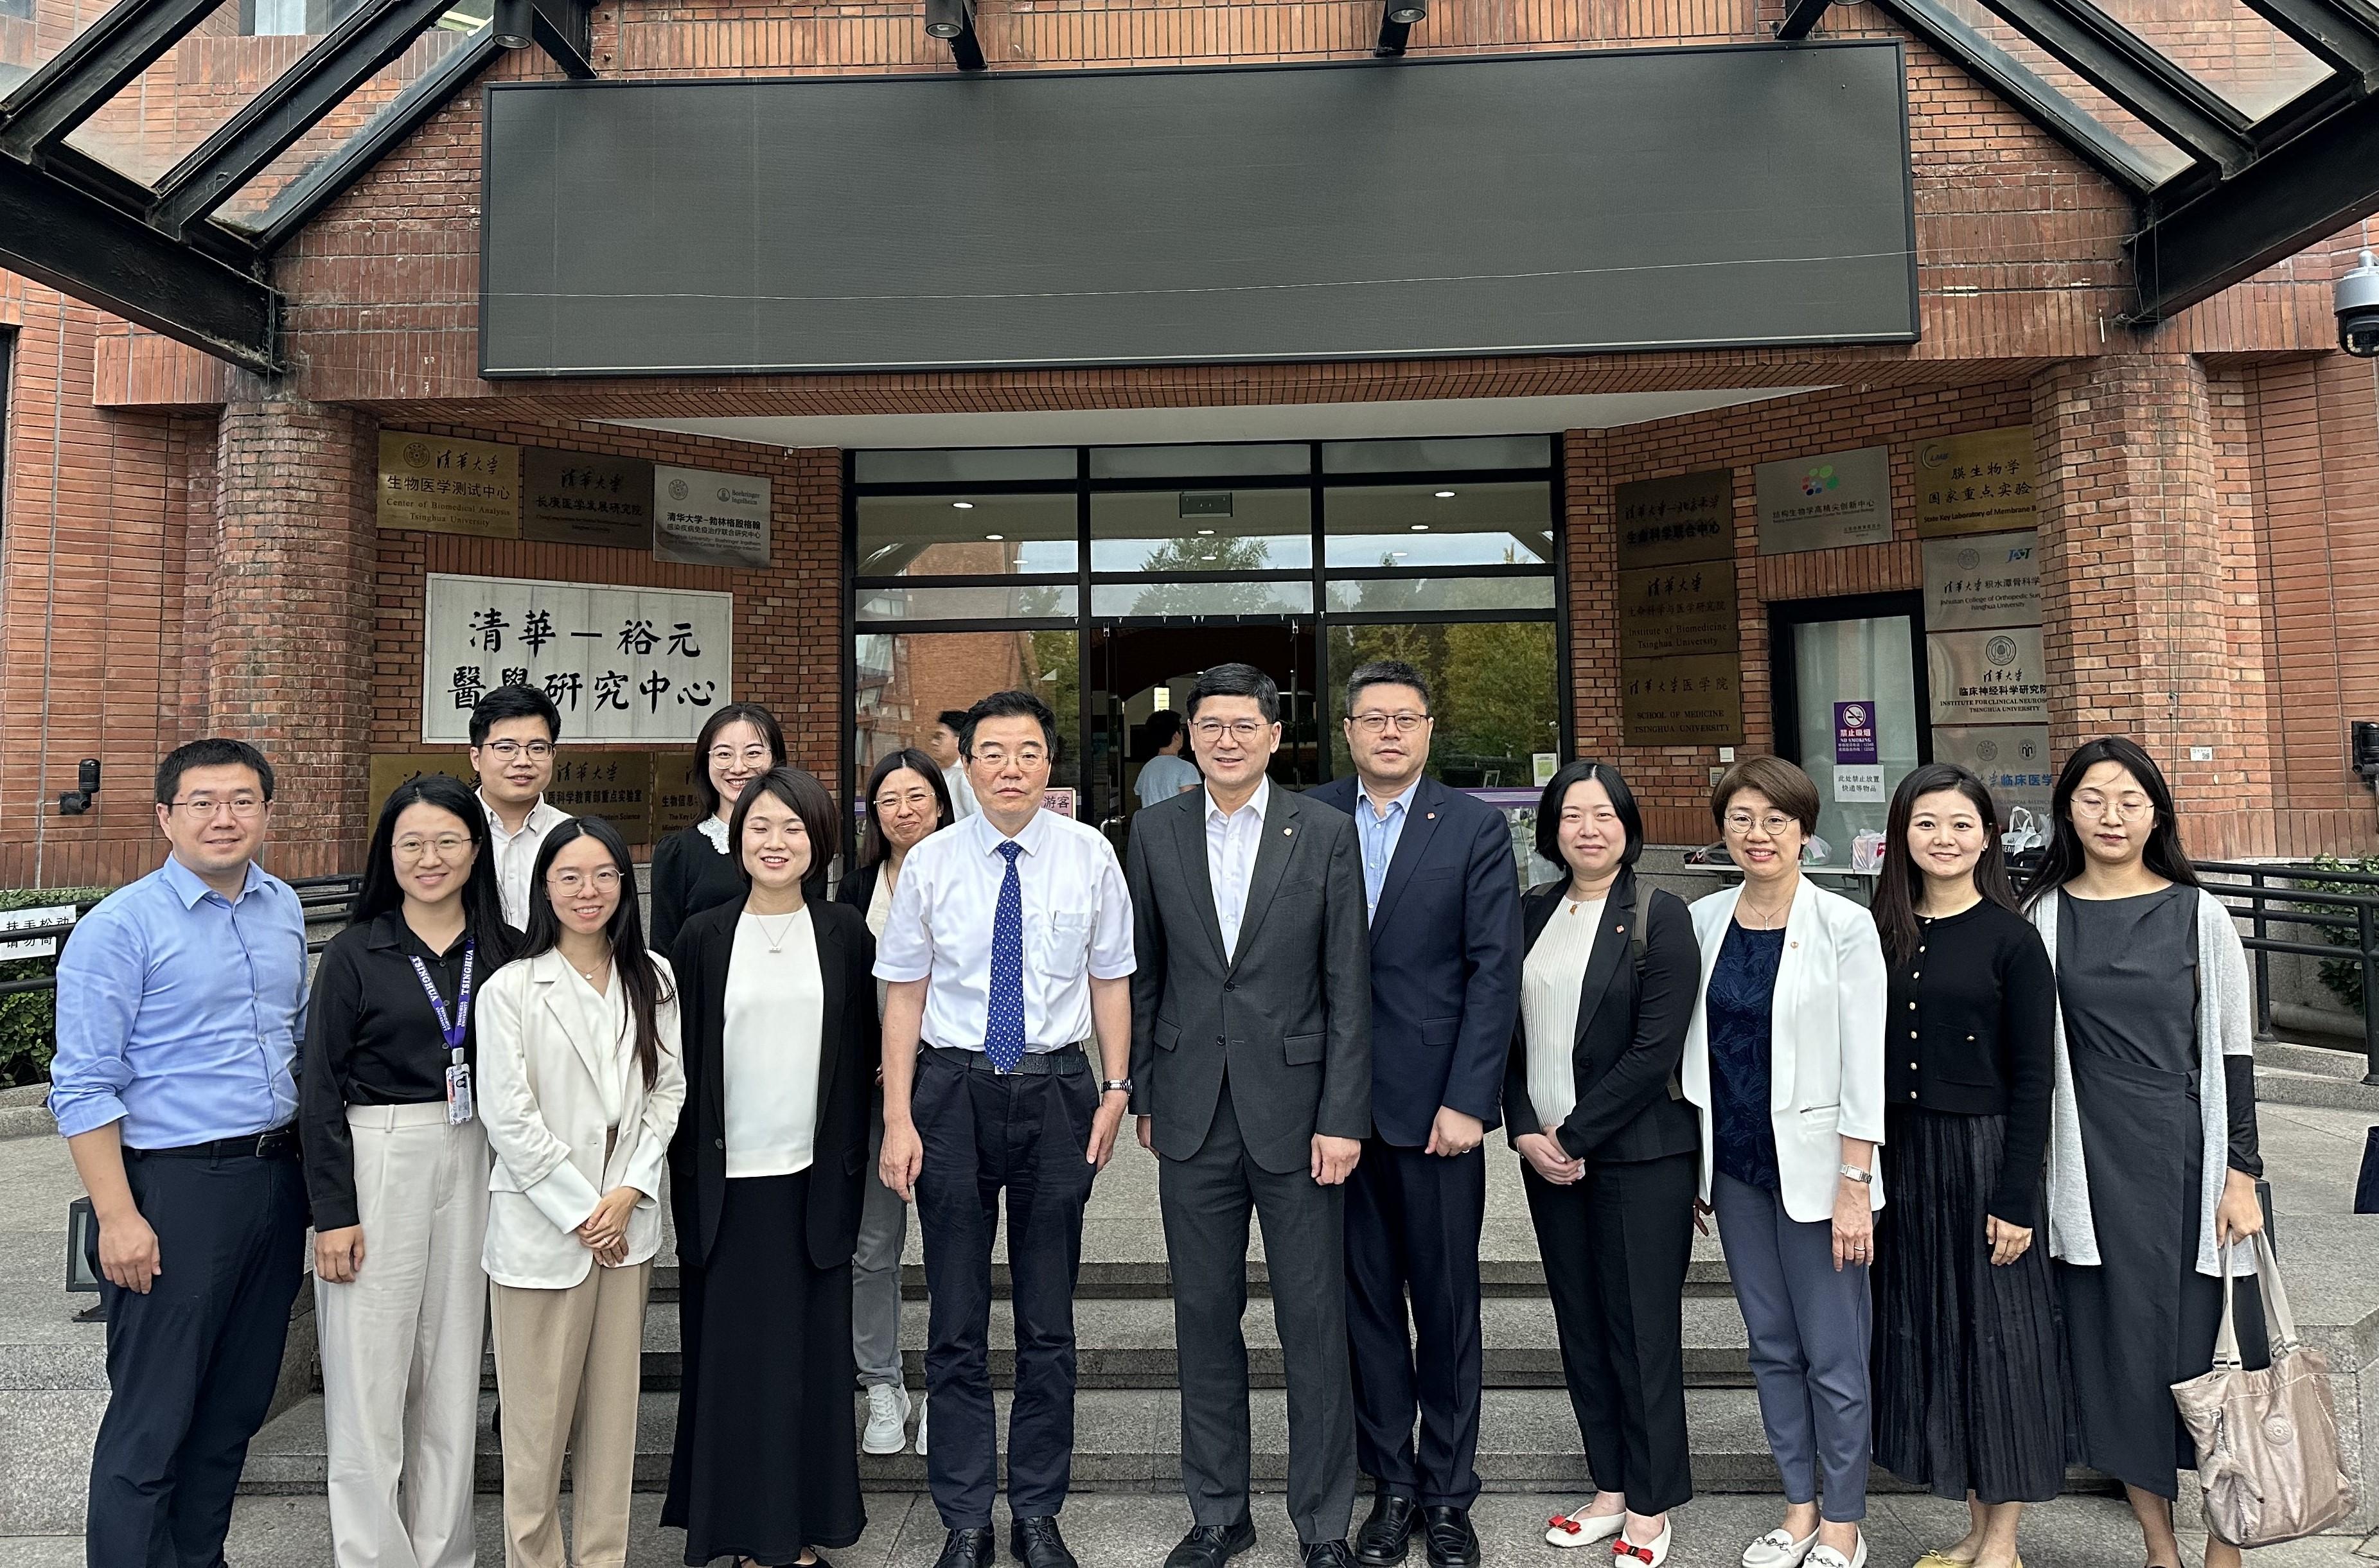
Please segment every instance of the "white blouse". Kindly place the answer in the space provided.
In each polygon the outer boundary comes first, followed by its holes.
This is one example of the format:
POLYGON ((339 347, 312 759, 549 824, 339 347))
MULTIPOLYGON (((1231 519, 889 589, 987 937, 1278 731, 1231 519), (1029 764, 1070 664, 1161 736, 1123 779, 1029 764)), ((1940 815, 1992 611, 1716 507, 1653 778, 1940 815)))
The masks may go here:
MULTIPOLYGON (((1523 971, 1522 1009, 1527 1052, 1528 1098, 1540 1123, 1553 1126, 1566 1120, 1576 1104, 1574 1055, 1581 988, 1607 899, 1600 899, 1581 903, 1565 899, 1526 956, 1523 971)), ((1519 1131, 1542 1131, 1541 1127, 1519 1131)))
POLYGON ((570 973, 587 1036, 597 1043, 595 1079, 607 1127, 617 1129, 623 1113, 626 1072, 633 1070, 633 1049, 623 986, 614 965, 605 989, 599 992, 574 968, 570 973))
MULTIPOLYGON (((880 940, 888 920, 893 899, 894 879, 891 862, 888 858, 879 867, 864 918, 871 935, 880 940)), ((877 978, 876 982, 878 1016, 880 1019, 885 1009, 888 989, 888 982, 877 978)))
POLYGON ((808 1169, 813 1160, 823 1026, 823 983, 811 911, 805 906, 789 916, 761 916, 746 911, 739 919, 730 960, 723 1017, 723 1104, 726 1148, 725 1173, 729 1178, 786 1176, 808 1169))

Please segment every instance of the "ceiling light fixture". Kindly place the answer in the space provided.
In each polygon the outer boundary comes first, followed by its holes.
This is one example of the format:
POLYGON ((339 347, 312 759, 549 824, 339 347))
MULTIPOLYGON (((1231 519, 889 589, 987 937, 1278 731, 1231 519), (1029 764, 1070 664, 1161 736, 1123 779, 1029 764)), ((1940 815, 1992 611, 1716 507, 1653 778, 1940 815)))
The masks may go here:
POLYGON ((1450 489, 1442 489, 1434 492, 1434 498, 1442 500, 1446 499, 1452 499, 1455 497, 1456 492, 1450 489))
POLYGON ((1004 542, 1004 535, 996 533, 991 533, 984 536, 985 540, 991 542, 1004 542))
POLYGON ((967 501, 956 501, 951 503, 953 508, 959 510, 974 510, 974 503, 967 501))
POLYGON ((1424 532, 1429 531, 1431 525, 1424 524, 1415 524, 1410 525, 1410 531, 1419 532, 1424 532))

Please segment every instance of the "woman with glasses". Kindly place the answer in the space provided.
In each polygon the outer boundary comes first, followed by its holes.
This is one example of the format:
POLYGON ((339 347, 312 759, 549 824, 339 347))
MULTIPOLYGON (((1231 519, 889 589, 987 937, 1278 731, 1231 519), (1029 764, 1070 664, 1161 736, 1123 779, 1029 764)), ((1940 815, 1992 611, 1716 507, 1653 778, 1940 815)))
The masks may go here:
POLYGON ((494 1156, 484 1263, 490 1280, 496 1369, 501 1412, 507 1568, 621 1568, 625 1557, 641 1377, 642 1334, 651 1261, 660 1244, 659 1181, 685 1094, 676 989, 670 965, 644 946, 631 858, 617 830, 599 817, 567 820, 549 833, 535 867, 525 954, 485 984, 479 1030, 480 1110, 494 1156), (574 1491, 573 1550, 564 1551, 558 1503, 566 1445, 574 1491))
POLYGON ((693 788, 704 814, 694 826, 670 835, 656 848, 651 865, 652 911, 650 946, 657 953, 672 953, 683 922, 694 914, 743 897, 745 883, 731 849, 729 824, 738 800, 749 783, 787 762, 785 742, 778 721, 766 706, 733 703, 719 709, 705 724, 695 743, 693 788))
POLYGON ((2035 1248, 2053 1071, 2054 980, 2040 938, 2017 911, 2001 854, 1992 797, 1977 776, 1955 765, 1929 764, 1907 775, 1894 794, 1873 913, 1890 973, 1887 1029, 1887 1137, 1881 1163, 1894 1199, 1878 1221, 1873 1366, 1877 1458, 1902 1479, 1969 1505, 1970 1530, 1956 1545, 1922 1559, 1922 1568, 2013 1568, 2023 1503, 2053 1500, 2063 1482, 2065 1429, 2059 1323, 2045 1248, 2035 1248))
POLYGON ((873 942, 858 911, 825 899, 825 873, 839 816, 827 789, 808 772, 781 767, 746 787, 731 823, 748 893, 690 919, 677 947, 691 1109, 670 1149, 672 1205, 682 1264, 681 1327, 684 1373, 663 1525, 686 1530, 685 1562, 697 1566, 731 1554, 740 1564, 818 1564, 818 1550, 854 1544, 864 1526, 851 1400, 853 1371, 851 1265, 862 1211, 869 1104, 880 1055, 873 942))
POLYGON ((474 1453, 488 1287, 481 1260, 488 1217, 489 1144, 474 1103, 475 992, 513 956, 522 937, 504 923, 486 816, 460 781, 432 773, 397 787, 381 809, 349 926, 326 947, 313 983, 300 1077, 304 1165, 315 1220, 316 1293, 329 1456, 328 1491, 334 1556, 343 1568, 465 1568, 474 1561, 474 1453))
MULTIPOLYGON (((900 1261, 905 1240, 908 1206, 876 1174, 884 1133, 879 1086, 872 1094, 868 1176, 852 1271, 853 1344, 859 1376, 869 1404, 861 1447, 870 1454, 894 1454, 905 1447, 910 1402, 898 1340, 900 1297, 900 1261)), ((856 869, 842 880, 838 901, 862 911, 871 941, 883 934, 902 864, 911 849, 956 818, 943 774, 928 754, 915 749, 901 749, 877 763, 867 782, 867 814, 856 869)), ((917 1453, 927 1453, 925 1416, 919 1411, 917 1453)), ((876 983, 879 1014, 885 997, 886 983, 876 983)))
POLYGON ((1793 763, 1763 755, 1730 766, 1712 792, 1712 812, 1744 882, 1691 906, 1702 964, 1700 1003, 1685 1037, 1682 1086, 1701 1119, 1702 1201, 1712 1208, 1744 1319, 1766 1434, 1778 1464, 1787 1503, 1782 1522, 1743 1551, 1744 1568, 1862 1568, 1870 1432, 1868 1378, 1873 1211, 1884 1203, 1874 1156, 1883 1135, 1886 968, 1873 919, 1856 902, 1819 889, 1800 874, 1801 854, 1817 824, 1820 798, 1811 779, 1793 763))
MULTIPOLYGON (((2179 1471, 2197 1462, 2169 1387, 2209 1370, 2222 1308, 2222 1248, 2251 1238, 2264 1224, 2254 1185, 2262 1171, 2254 1104, 2251 985, 2241 944, 2225 905, 2201 887, 2181 844, 2170 790, 2152 759, 2132 741, 2108 736, 2077 747, 2061 770, 2052 799, 2054 836, 2026 903, 2056 974, 2055 1077, 2047 1166, 2048 1242, 2068 1337, 2080 1462, 2120 1480, 2141 1526, 2150 1568, 2180 1563, 2171 1512, 2179 1471)), ((2249 1366, 2268 1362, 2259 1296, 2251 1278, 2235 1296, 2242 1351, 2249 1366)), ((2206 1568, 2237 1568, 2239 1550, 2209 1538, 2206 1568)), ((2239 1249, 2233 1272, 2252 1274, 2252 1248, 2239 1249)))

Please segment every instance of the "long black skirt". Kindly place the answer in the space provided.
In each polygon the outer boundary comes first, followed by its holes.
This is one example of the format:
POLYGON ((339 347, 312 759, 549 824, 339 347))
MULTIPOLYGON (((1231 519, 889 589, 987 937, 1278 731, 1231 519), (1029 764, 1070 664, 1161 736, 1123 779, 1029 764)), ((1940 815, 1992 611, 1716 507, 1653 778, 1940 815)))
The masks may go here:
POLYGON ((850 1265, 822 1271, 812 1265, 806 1239, 807 1172, 789 1176, 729 1179, 708 1268, 682 1271, 681 1315, 683 1374, 670 1485, 661 1523, 687 1531, 685 1562, 699 1566, 727 1556, 750 1556, 764 1564, 794 1564, 804 1548, 841 1548, 856 1543, 866 1523, 858 1474, 850 1265))
POLYGON ((2012 1265, 1993 1266, 1987 1236, 1987 1202, 2004 1164, 2005 1116, 1942 1114, 1913 1109, 1893 1113, 1881 1153, 1887 1203, 1878 1217, 1871 1393, 1875 1459, 1903 1480, 1954 1501, 1972 1491, 1984 1503, 2049 1501, 2059 1494, 2064 1470, 2066 1427, 2059 1321, 2043 1232, 2012 1265))

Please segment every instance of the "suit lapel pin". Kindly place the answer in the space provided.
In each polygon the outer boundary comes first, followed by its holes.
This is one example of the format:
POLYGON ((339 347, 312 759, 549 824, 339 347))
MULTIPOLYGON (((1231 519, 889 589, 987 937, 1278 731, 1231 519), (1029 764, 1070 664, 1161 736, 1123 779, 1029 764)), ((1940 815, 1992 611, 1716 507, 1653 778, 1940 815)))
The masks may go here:
POLYGON ((1426 820, 1434 820, 1436 814, 1433 811, 1426 814, 1426 820))
POLYGON ((1285 837, 1293 836, 1294 831, 1293 827, 1284 827, 1283 831, 1285 837))

